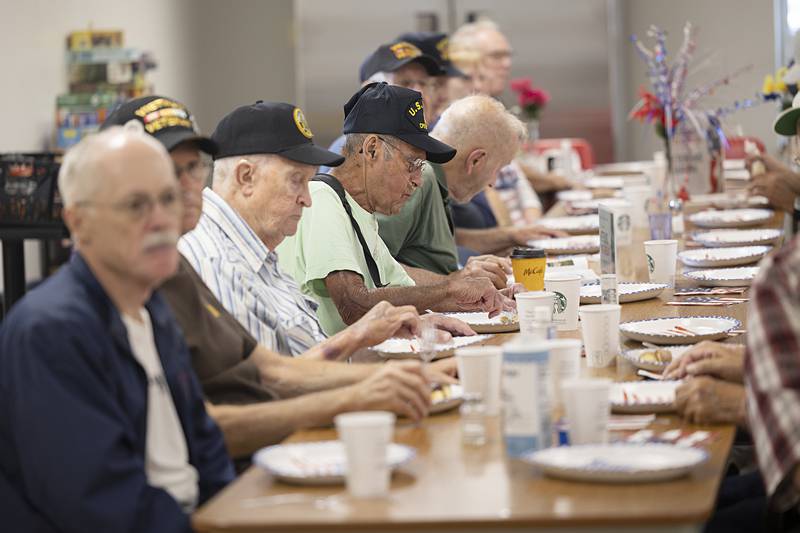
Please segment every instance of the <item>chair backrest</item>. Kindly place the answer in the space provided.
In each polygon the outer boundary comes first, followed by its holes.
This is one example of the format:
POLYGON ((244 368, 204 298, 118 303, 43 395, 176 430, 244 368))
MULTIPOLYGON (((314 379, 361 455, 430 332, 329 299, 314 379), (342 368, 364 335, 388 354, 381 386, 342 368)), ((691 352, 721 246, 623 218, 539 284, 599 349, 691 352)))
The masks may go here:
POLYGON ((549 138, 547 139, 541 139, 528 143, 526 149, 536 154, 540 154, 552 149, 560 149, 562 141, 567 140, 571 142, 573 150, 579 155, 582 170, 591 169, 594 165, 594 156, 592 146, 587 140, 580 138, 549 138))
POLYGON ((727 137, 728 145, 725 150, 725 159, 745 159, 746 155, 745 150, 745 142, 749 141, 755 144, 761 153, 765 153, 766 151, 764 142, 757 137, 747 136, 739 136, 735 137, 727 137))

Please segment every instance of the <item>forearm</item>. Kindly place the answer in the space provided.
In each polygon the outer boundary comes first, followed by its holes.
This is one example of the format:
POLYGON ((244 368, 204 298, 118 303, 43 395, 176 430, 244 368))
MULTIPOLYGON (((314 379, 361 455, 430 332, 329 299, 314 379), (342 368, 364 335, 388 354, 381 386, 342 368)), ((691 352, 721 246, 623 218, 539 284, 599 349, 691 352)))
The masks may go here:
POLYGON ((319 361, 340 361, 344 360, 359 349, 364 347, 360 340, 347 329, 346 329, 319 343, 300 355, 299 359, 305 359, 319 361))
POLYGON ((349 286, 340 297, 334 300, 343 320, 347 324, 351 324, 358 320, 375 305, 382 301, 386 301, 395 306, 401 306, 410 305, 415 307, 418 313, 423 313, 428 309, 437 309, 447 297, 447 284, 438 284, 437 285, 402 287, 389 287, 374 289, 368 289, 363 286, 349 286))
POLYGON ((402 266, 418 286, 423 286, 447 283, 448 277, 422 268, 413 267, 403 264, 402 266))
POLYGON ((337 389, 310 394, 295 398, 247 405, 207 405, 207 411, 219 426, 223 434, 228 452, 234 458, 247 457, 262 447, 277 443, 295 431, 306 428, 323 426, 331 423, 334 416, 342 412, 358 409, 356 396, 351 389, 337 389))
POLYGON ((457 244, 475 251, 481 254, 494 254, 509 249, 517 244, 514 240, 508 228, 496 227, 495 228, 479 229, 456 228, 455 232, 455 236, 457 244))

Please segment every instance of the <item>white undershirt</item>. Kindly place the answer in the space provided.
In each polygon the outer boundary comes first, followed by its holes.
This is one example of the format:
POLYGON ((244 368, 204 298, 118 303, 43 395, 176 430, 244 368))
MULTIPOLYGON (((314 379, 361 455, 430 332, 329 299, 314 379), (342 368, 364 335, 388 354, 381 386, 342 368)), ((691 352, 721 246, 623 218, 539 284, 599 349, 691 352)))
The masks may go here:
POLYGON ((155 344, 149 313, 143 308, 139 311, 140 321, 122 314, 122 319, 127 329, 129 343, 135 357, 147 374, 148 382, 147 424, 146 443, 146 473, 149 484, 166 490, 181 506, 185 512, 190 512, 196 507, 198 491, 198 475, 196 470, 188 461, 188 452, 185 438, 155 344))

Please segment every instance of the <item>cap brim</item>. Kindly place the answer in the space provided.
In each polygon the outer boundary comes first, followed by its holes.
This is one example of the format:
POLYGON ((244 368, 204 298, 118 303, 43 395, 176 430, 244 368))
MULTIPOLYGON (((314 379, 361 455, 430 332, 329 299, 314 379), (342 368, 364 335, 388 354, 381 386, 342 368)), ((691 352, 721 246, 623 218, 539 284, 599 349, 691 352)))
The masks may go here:
POLYGON ((296 162, 317 166, 322 165, 333 167, 339 166, 344 162, 345 158, 338 154, 310 143, 304 143, 304 144, 278 152, 279 155, 296 162))
POLYGON ((214 157, 218 152, 218 146, 215 141, 207 137, 199 135, 194 131, 187 129, 175 129, 172 131, 167 131, 153 136, 162 143, 168 151, 171 151, 180 144, 185 143, 194 143, 198 149, 214 157))
POLYGON ((448 64, 443 66, 444 74, 449 77, 453 77, 468 78, 468 76, 462 71, 453 65, 452 64, 448 64))
POLYGON ((776 119, 773 127, 775 132, 781 135, 788 136, 794 136, 797 132, 797 122, 800 117, 800 107, 796 108, 793 107, 782 112, 776 119))
POLYGON ((406 134, 394 134, 392 135, 402 140, 410 145, 425 151, 427 160, 434 163, 441 164, 448 162, 456 155, 456 149, 424 133, 406 134))
POLYGON ((444 71, 438 62, 431 56, 423 54, 412 58, 408 58, 398 61, 396 66, 392 70, 392 72, 412 62, 416 62, 422 65, 430 76, 435 76, 442 75, 444 71))

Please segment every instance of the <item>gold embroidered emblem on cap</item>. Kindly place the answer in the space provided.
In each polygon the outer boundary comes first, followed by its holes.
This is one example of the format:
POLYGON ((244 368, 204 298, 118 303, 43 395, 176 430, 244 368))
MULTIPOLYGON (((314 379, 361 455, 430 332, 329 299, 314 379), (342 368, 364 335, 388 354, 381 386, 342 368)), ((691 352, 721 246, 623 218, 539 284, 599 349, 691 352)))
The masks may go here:
POLYGON ((186 108, 182 105, 176 102, 163 98, 158 98, 138 108, 134 113, 143 119, 145 129, 148 133, 153 134, 165 128, 174 127, 182 127, 194 130, 196 129, 186 108))
POLYGON ((421 116, 417 117, 421 119, 417 124, 420 129, 428 130, 428 126, 424 120, 424 116, 423 107, 421 101, 417 100, 411 104, 407 110, 408 114, 412 117, 416 117, 418 113, 421 116))
POLYGON ((448 37, 444 37, 435 45, 440 54, 442 59, 446 61, 450 59, 449 52, 449 41, 448 37))
POLYGON ((297 127, 301 134, 310 139, 314 136, 310 129, 306 121, 303 113, 300 108, 295 108, 293 114, 294 121, 297 127))
POLYGON ((395 44, 390 47, 390 49, 394 55, 396 59, 402 60, 400 59, 413 58, 422 55, 422 53, 420 49, 414 45, 407 42, 403 41, 395 44))

